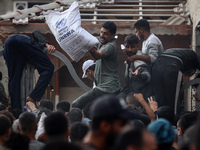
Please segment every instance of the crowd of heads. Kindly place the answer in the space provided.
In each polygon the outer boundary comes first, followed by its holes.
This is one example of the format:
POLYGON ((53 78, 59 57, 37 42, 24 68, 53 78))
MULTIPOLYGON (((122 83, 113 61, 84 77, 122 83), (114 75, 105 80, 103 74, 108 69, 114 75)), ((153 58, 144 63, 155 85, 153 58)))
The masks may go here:
POLYGON ((94 103, 89 104, 82 110, 78 108, 70 108, 70 104, 66 101, 60 101, 56 106, 56 110, 52 109, 55 108, 49 100, 41 101, 37 115, 32 112, 25 111, 19 115, 19 118, 15 118, 12 113, 6 110, 0 110, 0 144, 3 148, 12 150, 15 147, 22 149, 30 148, 31 141, 38 141, 37 148, 40 148, 44 150, 49 149, 56 149, 60 150, 68 148, 71 149, 83 149, 92 148, 86 144, 94 144, 95 149, 114 148, 118 150, 125 150, 137 148, 144 150, 158 150, 185 149, 190 150, 192 146, 199 148, 199 142, 197 142, 200 131, 200 125, 197 121, 199 116, 197 112, 185 112, 179 116, 176 122, 173 112, 170 107, 164 106, 157 109, 157 118, 155 121, 151 122, 148 115, 143 107, 135 102, 137 100, 128 98, 127 102, 113 95, 105 95, 92 102, 94 103), (37 138, 35 137, 41 122, 41 118, 43 121, 43 130, 37 138), (86 118, 90 123, 82 122, 86 118), (135 106, 135 108, 131 107, 127 107, 131 105, 135 106), (23 146, 18 146, 21 142, 23 146), (141 109, 134 109, 138 107, 141 109), (42 111, 42 115, 38 115, 41 113, 42 111), (37 120, 39 116, 39 122, 37 120), (100 145, 97 144, 99 141, 100 145))

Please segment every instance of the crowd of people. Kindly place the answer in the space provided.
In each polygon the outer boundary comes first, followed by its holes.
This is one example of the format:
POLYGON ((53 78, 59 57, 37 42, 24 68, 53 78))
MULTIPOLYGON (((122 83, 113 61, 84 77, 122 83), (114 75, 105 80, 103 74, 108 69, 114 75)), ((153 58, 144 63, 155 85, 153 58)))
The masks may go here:
POLYGON ((179 114, 176 113, 177 102, 179 97, 179 91, 181 84, 182 75, 189 76, 193 75, 200 66, 200 60, 197 54, 193 50, 187 49, 177 49, 173 48, 164 51, 162 43, 157 36, 150 32, 150 26, 148 21, 144 19, 140 19, 134 24, 135 34, 131 34, 126 37, 124 41, 125 48, 124 51, 127 56, 125 74, 125 86, 121 88, 119 79, 118 68, 119 61, 118 50, 115 37, 117 29, 116 23, 110 21, 103 23, 100 33, 99 44, 90 50, 91 60, 87 60, 83 65, 83 77, 92 80, 93 84, 93 88, 73 101, 72 105, 66 100, 60 101, 55 107, 51 100, 40 100, 52 76, 53 70, 53 66, 49 59, 43 52, 45 46, 49 52, 55 52, 55 47, 51 45, 40 31, 33 31, 33 39, 27 36, 18 34, 12 35, 6 40, 4 47, 4 57, 8 66, 9 82, 8 86, 11 100, 11 110, 7 106, 6 99, 0 99, 0 150, 62 150, 66 149, 81 150, 105 150, 109 149, 126 150, 189 150, 200 149, 198 139, 200 132, 199 111, 193 112, 183 111, 179 114), (22 74, 22 70, 27 60, 33 63, 40 75, 39 79, 34 89, 27 98, 26 110, 23 110, 20 101, 20 79, 22 74), (138 49, 139 40, 142 40, 142 50, 138 49))
POLYGON ((126 150, 134 149, 149 150, 193 150, 193 148, 199 149, 199 144, 198 139, 200 132, 199 112, 190 112, 186 111, 180 115, 174 115, 174 112, 172 108, 168 106, 163 106, 159 107, 158 103, 149 98, 149 105, 144 99, 143 95, 140 93, 131 97, 127 97, 126 101, 113 94, 105 95, 99 97, 90 105, 86 105, 82 110, 78 108, 71 108, 69 102, 65 100, 60 101, 56 106, 56 110, 53 110, 54 106, 51 100, 41 100, 37 108, 33 102, 27 102, 27 105, 30 111, 26 111, 16 114, 7 110, 3 104, 0 105, 0 150, 63 150, 67 149, 88 150, 105 150, 109 149, 126 150))

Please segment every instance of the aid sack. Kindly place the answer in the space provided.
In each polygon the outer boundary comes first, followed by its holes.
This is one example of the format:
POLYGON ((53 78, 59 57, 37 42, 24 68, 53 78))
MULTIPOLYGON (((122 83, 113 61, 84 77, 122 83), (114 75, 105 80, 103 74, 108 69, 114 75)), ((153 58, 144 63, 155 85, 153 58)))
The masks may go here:
POLYGON ((81 26, 81 19, 80 15, 79 6, 78 4, 75 0, 70 7, 70 8, 63 12, 54 11, 50 11, 44 12, 44 17, 45 15, 46 22, 54 36, 61 48, 69 55, 72 60, 77 62, 78 61, 84 56, 87 51, 94 47, 98 42, 97 38, 92 35, 84 29, 81 26))

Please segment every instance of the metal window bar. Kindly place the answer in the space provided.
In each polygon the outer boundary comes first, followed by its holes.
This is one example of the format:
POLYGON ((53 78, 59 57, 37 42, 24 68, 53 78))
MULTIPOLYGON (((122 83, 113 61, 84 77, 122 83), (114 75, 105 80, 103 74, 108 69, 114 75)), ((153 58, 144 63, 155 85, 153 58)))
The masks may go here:
POLYGON ((33 89, 35 85, 36 81, 35 76, 35 71, 34 73, 35 68, 31 63, 27 63, 24 68, 21 79, 21 103, 22 109, 26 104, 27 100, 26 99, 29 95, 33 89))

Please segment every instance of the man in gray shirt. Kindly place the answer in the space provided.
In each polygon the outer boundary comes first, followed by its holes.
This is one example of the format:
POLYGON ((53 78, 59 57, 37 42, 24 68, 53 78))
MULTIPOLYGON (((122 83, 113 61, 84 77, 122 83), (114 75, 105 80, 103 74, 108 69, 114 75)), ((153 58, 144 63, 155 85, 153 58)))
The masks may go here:
POLYGON ((97 98, 103 95, 108 94, 118 94, 120 90, 120 84, 118 70, 118 62, 119 64, 118 57, 118 50, 115 37, 117 27, 116 26, 114 22, 109 21, 104 23, 103 22, 102 27, 100 33, 100 37, 98 45, 90 50, 91 55, 96 61, 94 80, 96 85, 96 87, 81 96, 72 103, 72 107, 77 107, 81 109, 83 109, 85 105, 91 102, 97 98))
POLYGON ((127 62, 132 62, 136 60, 140 60, 145 62, 149 64, 150 68, 154 64, 159 54, 164 51, 164 49, 162 43, 157 36, 150 32, 150 27, 149 22, 145 19, 139 19, 134 25, 135 33, 138 38, 143 42, 142 45, 142 53, 145 55, 134 55, 128 58, 127 62))

